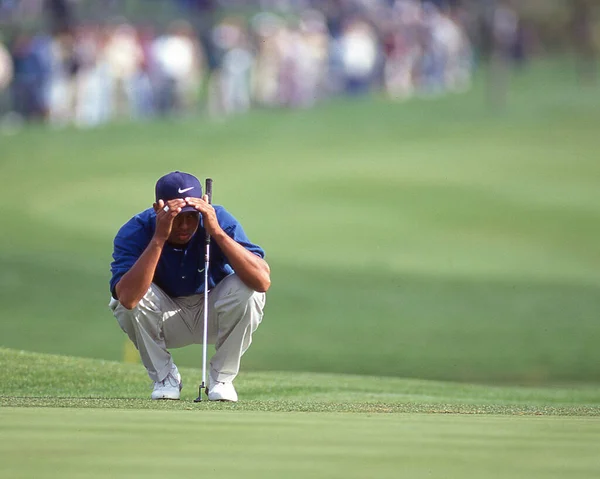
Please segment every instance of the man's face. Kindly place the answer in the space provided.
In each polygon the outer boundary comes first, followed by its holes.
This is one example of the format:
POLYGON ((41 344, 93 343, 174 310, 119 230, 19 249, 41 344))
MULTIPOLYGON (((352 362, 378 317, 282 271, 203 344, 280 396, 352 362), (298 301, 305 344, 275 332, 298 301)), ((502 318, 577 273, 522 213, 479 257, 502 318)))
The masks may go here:
POLYGON ((169 243, 179 245, 184 245, 188 243, 198 228, 199 224, 199 213, 191 211, 185 212, 179 214, 174 218, 171 233, 168 240, 169 243))

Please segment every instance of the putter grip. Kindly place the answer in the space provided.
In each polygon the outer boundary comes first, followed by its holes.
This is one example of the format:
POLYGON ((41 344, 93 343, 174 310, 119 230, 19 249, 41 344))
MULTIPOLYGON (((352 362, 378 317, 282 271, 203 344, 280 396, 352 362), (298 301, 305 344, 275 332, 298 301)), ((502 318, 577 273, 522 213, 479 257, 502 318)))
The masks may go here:
MULTIPOLYGON (((212 187, 213 181, 211 178, 207 178, 205 184, 205 193, 208 197, 208 200, 209 204, 212 204, 212 187)), ((209 258, 209 253, 208 246, 210 243, 210 236, 207 231, 205 238, 205 242, 207 246, 205 254, 205 262, 208 262, 209 258)))
POLYGON ((209 204, 212 204, 212 187, 213 181, 211 178, 207 178, 206 181, 205 189, 205 193, 208 197, 208 200, 209 204))

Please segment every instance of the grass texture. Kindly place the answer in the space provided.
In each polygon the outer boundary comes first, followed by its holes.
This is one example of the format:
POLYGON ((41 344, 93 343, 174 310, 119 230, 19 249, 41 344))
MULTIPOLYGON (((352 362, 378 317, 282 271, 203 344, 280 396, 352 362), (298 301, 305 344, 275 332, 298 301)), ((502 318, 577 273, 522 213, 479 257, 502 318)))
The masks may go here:
MULTIPOLYGON (((214 202, 226 206, 242 223, 251 239, 266 249, 274 283, 267 297, 266 315, 242 364, 245 371, 283 370, 535 385, 600 380, 600 255, 600 173, 599 150, 600 94, 597 89, 579 90, 564 63, 545 63, 516 74, 506 110, 494 114, 485 109, 480 82, 468 94, 398 103, 379 97, 332 102, 309 111, 260 111, 222 123, 191 119, 112 125, 92 130, 28 128, 12 136, 0 136, 0 188, 2 192, 0 258, 1 347, 110 360, 122 360, 125 337, 107 307, 111 242, 118 228, 134 214, 152 204, 155 180, 175 168, 214 178, 214 202)), ((174 351, 178 366, 198 367, 202 351, 198 346, 174 351)))
POLYGON ((239 412, 142 411, 71 409, 10 409, 0 409, 0 445, 3 455, 0 471, 6 477, 21 479, 34 477, 57 478, 162 478, 168 476, 208 475, 223 478, 366 478, 489 478, 592 479, 598 477, 600 461, 597 451, 600 422, 590 418, 402 415, 331 414, 239 412))
POLYGON ((397 103, 378 97, 332 102, 310 111, 255 112, 220 124, 192 119, 113 125, 89 131, 32 127, 0 139, 0 385, 0 478, 156 478, 204 475, 226 478, 327 478, 594 479, 600 476, 600 322, 600 257, 596 252, 600 237, 599 90, 580 90, 565 63, 548 62, 516 74, 505 111, 492 113, 485 108, 482 83, 465 95, 397 103), (126 340, 107 308, 111 241, 120 225, 152 202, 154 183, 161 174, 177 169, 214 178, 214 199, 240 219, 251 239, 265 248, 273 274, 265 316, 236 381, 239 404, 194 403, 200 378, 200 347, 191 347, 173 352, 185 383, 181 401, 150 401, 150 384, 141 364, 122 364, 126 340))
POLYGON ((150 390, 139 365, 17 351, 4 348, 0 350, 0 381, 3 387, 0 397, 0 477, 18 478, 158 478, 168 475, 210 474, 223 478, 307 478, 517 478, 597 478, 600 468, 597 446, 600 435, 600 388, 588 386, 561 388, 527 388, 472 385, 424 380, 284 372, 250 372, 241 375, 237 383, 241 401, 236 404, 193 402, 199 370, 181 368, 186 385, 181 401, 153 401, 148 399, 150 390))
POLYGON ((235 383, 242 400, 237 404, 208 402, 194 403, 201 377, 199 369, 181 368, 184 385, 181 401, 150 401, 151 385, 142 366, 109 361, 51 355, 4 349, 0 351, 0 382, 4 385, 0 399, 0 406, 153 409, 180 410, 226 410, 272 412, 342 412, 365 413, 432 413, 518 415, 600 416, 600 386, 572 385, 568 387, 536 388, 479 385, 423 380, 317 373, 273 372, 249 372, 241 374, 235 383))

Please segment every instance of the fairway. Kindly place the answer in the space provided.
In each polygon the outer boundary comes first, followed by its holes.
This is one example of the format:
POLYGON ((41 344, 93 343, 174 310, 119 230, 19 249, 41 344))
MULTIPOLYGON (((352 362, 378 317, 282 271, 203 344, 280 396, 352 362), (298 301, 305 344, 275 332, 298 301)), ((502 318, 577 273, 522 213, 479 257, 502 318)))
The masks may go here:
MULTIPOLYGON (((152 204, 155 179, 169 170, 179 169, 214 178, 214 203, 225 205, 242 223, 251 239, 266 249, 274 283, 268 295, 265 318, 243 363, 246 369, 347 373, 484 382, 505 381, 531 384, 600 380, 600 272, 600 171, 599 152, 600 95, 596 89, 579 90, 562 62, 546 62, 516 75, 507 110, 495 115, 485 109, 481 82, 468 94, 398 104, 378 97, 332 102, 309 111, 256 112, 221 124, 200 119, 116 125, 90 130, 30 128, 0 139, 0 182, 5 206, 18 199, 18 207, 0 209, 0 299, 3 305, 2 347, 122 361, 125 338, 107 307, 110 256, 114 234, 131 216, 152 204)), ((197 367, 202 353, 198 347, 174 351, 178 366, 197 367)))

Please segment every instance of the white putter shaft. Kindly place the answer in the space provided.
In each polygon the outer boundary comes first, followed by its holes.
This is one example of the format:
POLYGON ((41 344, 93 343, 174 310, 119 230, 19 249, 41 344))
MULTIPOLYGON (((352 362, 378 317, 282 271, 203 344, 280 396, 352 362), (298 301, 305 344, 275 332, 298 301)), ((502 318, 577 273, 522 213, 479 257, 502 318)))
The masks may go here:
MULTIPOLYGON (((208 341, 207 337, 208 333, 208 295, 209 291, 208 286, 208 278, 210 255, 210 236, 206 233, 205 244, 204 290, 204 305, 203 318, 204 322, 203 329, 202 364, 202 375, 201 384, 199 388, 199 394, 195 402, 201 402, 203 389, 207 393, 207 376, 207 346, 208 341)), ((206 180, 205 193, 208 197, 209 204, 212 204, 212 179, 208 178, 206 180)))
POLYGON ((204 321, 203 334, 202 367, 202 384, 200 393, 206 386, 207 353, 207 342, 208 320, 208 271, 209 267, 210 251, 208 242, 206 246, 205 259, 204 282, 205 286, 204 297, 204 312, 203 316, 204 321))

